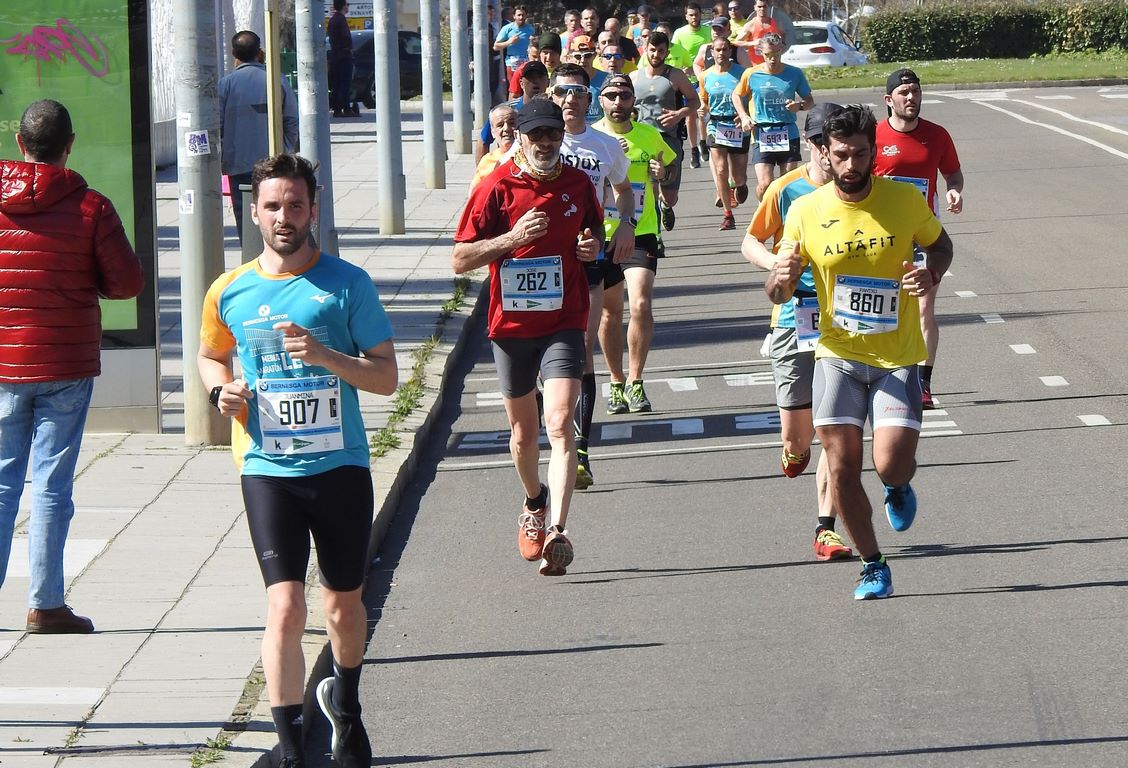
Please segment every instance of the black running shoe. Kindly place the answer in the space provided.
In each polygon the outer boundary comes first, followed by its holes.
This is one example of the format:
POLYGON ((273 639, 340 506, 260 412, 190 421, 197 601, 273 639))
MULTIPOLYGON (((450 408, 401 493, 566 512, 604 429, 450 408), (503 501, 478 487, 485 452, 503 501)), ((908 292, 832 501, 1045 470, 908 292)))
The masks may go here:
POLYGON ((661 218, 663 227, 667 231, 672 231, 675 225, 676 219, 674 211, 672 207, 661 205, 661 218))
POLYGON ((370 743, 359 714, 347 714, 338 712, 333 708, 332 691, 336 681, 332 676, 321 680, 316 689, 316 697, 319 705, 332 727, 331 748, 333 758, 340 768, 368 768, 372 760, 372 752, 370 743))

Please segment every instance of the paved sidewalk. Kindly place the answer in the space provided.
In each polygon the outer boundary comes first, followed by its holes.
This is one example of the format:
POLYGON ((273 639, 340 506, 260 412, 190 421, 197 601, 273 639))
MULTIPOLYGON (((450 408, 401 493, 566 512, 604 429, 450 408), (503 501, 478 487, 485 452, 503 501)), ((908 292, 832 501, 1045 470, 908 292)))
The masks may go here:
MULTIPOLYGON (((184 446, 183 421, 177 194, 174 170, 159 175, 157 195, 164 435, 87 434, 84 442, 75 491, 76 513, 67 546, 68 603, 93 619, 98 630, 91 636, 34 636, 22 632, 27 607, 27 493, 19 517, 9 573, 0 597, 0 762, 3 768, 188 765, 192 756, 222 758, 223 766, 269 765, 269 751, 276 742, 257 667, 265 614, 263 589, 246 530, 238 479, 228 449, 184 446), (205 752, 214 739, 229 743, 222 755, 205 752)), ((452 156, 447 165, 447 190, 423 190, 421 116, 403 115, 407 235, 383 238, 378 232, 375 123, 371 112, 358 120, 333 122, 334 186, 341 255, 370 271, 393 321, 402 382, 412 375, 412 351, 436 333, 441 339, 427 366, 427 393, 419 410, 403 424, 402 445, 374 464, 378 528, 386 526, 413 465, 412 444, 428 429, 449 359, 466 329, 482 283, 475 279, 464 307, 444 321, 440 310, 455 290, 450 264, 451 237, 473 169, 472 156, 452 156)), ((391 399, 362 393, 362 409, 370 432, 385 425, 391 399)), ((326 643, 317 600, 311 601, 311 631, 307 632, 307 663, 311 665, 326 643)), ((240 262, 232 217, 227 213, 227 267, 240 262)))

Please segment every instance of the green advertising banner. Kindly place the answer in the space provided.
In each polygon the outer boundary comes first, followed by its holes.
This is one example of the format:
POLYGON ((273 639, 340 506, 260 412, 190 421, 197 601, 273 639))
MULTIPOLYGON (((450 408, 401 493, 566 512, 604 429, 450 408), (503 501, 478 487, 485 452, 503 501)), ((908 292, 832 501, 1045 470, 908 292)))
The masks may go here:
POLYGON ((91 187, 106 195, 114 204, 148 275, 146 291, 136 300, 102 302, 105 347, 155 347, 156 329, 153 294, 156 270, 153 216, 153 189, 150 135, 147 2, 140 0, 5 0, 0 5, 0 159, 21 159, 15 139, 23 110, 31 102, 48 97, 63 103, 70 112, 77 137, 67 166, 81 174, 91 187))

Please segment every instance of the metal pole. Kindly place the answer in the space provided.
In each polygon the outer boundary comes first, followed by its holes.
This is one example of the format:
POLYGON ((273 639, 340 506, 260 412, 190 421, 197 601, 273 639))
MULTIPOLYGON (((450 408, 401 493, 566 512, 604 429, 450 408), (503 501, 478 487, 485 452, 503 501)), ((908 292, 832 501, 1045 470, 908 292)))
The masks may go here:
POLYGON ((224 271, 224 263, 219 132, 220 124, 214 6, 194 0, 174 0, 175 94, 177 119, 180 259, 185 441, 189 445, 227 443, 230 439, 230 420, 224 418, 210 405, 197 369, 203 298, 212 280, 224 271))
POLYGON ((439 0, 420 0, 420 25, 422 45, 424 177, 424 184, 426 189, 442 189, 446 188, 445 173, 446 146, 444 134, 442 96, 441 55, 439 35, 439 0))
POLYGON ((404 200, 406 184, 402 171, 403 167, 401 119, 399 104, 398 25, 395 0, 377 0, 373 7, 374 23, 375 76, 378 84, 376 98, 378 205, 381 235, 405 233, 405 211, 404 200))
POLYGON ((471 129, 472 118, 470 106, 470 95, 467 86, 469 59, 469 44, 466 25, 467 0, 450 0, 451 57, 453 114, 453 141, 454 153, 459 155, 472 153, 471 129))
POLYGON ((493 41, 489 39, 487 0, 473 0, 474 80, 474 126, 477 132, 486 124, 492 102, 489 73, 490 61, 490 52, 493 41))
POLYGON ((337 233, 334 216, 332 159, 327 81, 327 66, 324 24, 324 0, 295 0, 295 15, 298 74, 299 132, 301 154, 315 165, 321 190, 318 211, 318 230, 315 234, 322 250, 334 254, 339 253, 337 233))
POLYGON ((267 0, 265 7, 265 52, 267 79, 268 149, 269 156, 274 156, 284 150, 281 110, 282 92, 281 88, 279 32, 278 20, 279 16, 278 0, 267 0))

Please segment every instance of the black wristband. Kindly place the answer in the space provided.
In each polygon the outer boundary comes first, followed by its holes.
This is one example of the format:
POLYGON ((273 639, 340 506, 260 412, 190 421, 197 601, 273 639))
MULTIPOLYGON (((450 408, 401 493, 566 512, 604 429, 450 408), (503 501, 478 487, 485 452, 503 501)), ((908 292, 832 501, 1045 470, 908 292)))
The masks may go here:
POLYGON ((209 395, 209 403, 213 406, 219 409, 219 398, 224 387, 221 385, 211 388, 209 395))

